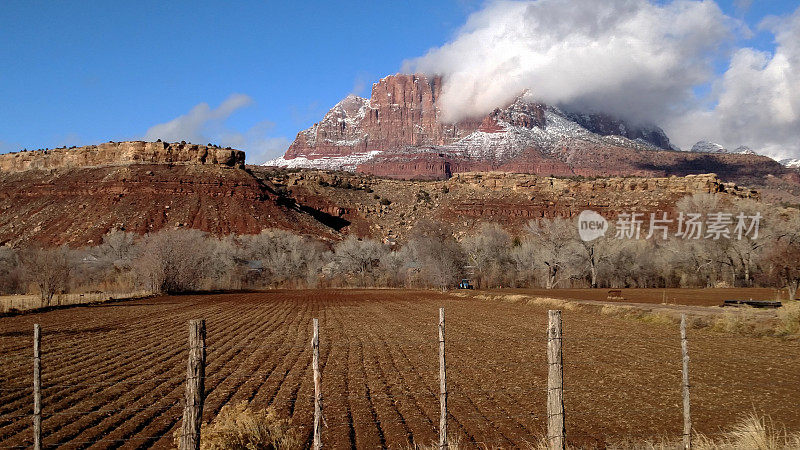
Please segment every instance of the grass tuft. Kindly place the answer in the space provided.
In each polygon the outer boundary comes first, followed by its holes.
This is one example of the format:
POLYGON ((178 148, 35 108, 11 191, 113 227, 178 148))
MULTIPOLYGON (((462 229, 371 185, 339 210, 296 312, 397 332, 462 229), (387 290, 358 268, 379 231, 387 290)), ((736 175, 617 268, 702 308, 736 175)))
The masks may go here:
POLYGON ((280 419, 272 408, 257 410, 249 408, 247 402, 242 402, 235 405, 227 405, 222 408, 216 418, 209 424, 203 424, 201 430, 201 449, 206 450, 286 450, 300 448, 304 445, 297 431, 292 428, 290 420, 280 419))
POLYGON ((781 308, 779 308, 777 312, 779 323, 776 328, 777 332, 782 335, 791 335, 800 333, 800 301, 793 301, 789 302, 785 302, 781 308))

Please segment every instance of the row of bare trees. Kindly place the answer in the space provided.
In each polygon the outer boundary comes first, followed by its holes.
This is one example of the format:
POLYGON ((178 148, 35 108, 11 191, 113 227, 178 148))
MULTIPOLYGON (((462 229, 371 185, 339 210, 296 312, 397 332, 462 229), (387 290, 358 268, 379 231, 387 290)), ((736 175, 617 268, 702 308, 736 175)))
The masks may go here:
POLYGON ((679 201, 675 210, 705 212, 723 209, 752 212, 758 210, 764 215, 757 239, 616 239, 612 230, 604 237, 588 242, 579 239, 576 221, 562 218, 533 220, 515 235, 497 224, 485 223, 476 232, 456 239, 454 230, 439 222, 421 221, 412 229, 405 243, 394 249, 376 240, 349 237, 331 245, 283 230, 266 230, 256 235, 232 235, 220 238, 190 229, 167 230, 143 236, 118 231, 107 234, 100 245, 89 248, 13 249, 0 246, 0 293, 39 292, 43 305, 48 307, 54 295, 61 292, 129 292, 133 290, 174 293, 191 291, 275 287, 373 286, 450 288, 464 276, 480 287, 540 287, 544 288, 589 287, 677 287, 756 286, 786 287, 795 299, 800 278, 800 222, 794 210, 774 210, 768 214, 761 210, 763 205, 749 200, 726 204, 715 195, 697 195, 679 201))

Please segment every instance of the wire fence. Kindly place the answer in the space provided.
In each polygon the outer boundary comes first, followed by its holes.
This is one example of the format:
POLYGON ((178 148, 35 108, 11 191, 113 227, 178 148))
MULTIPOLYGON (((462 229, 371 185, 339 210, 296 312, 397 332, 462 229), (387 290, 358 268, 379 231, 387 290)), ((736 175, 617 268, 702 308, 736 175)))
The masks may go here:
MULTIPOLYGON (((46 446, 118 446, 126 442, 141 448, 173 441, 174 431, 181 428, 188 409, 209 421, 227 404, 242 400, 267 406, 280 397, 289 400, 293 425, 306 439, 306 446, 314 446, 314 435, 351 440, 366 428, 375 428, 384 445, 389 433, 431 437, 442 432, 442 423, 468 444, 503 447, 520 445, 527 437, 534 443, 543 436, 549 445, 557 436, 548 423, 555 414, 549 398, 554 391, 561 395, 560 406, 568 419, 579 396, 594 388, 571 376, 602 370, 610 362, 619 363, 621 356, 629 355, 632 363, 616 372, 634 374, 636 366, 681 371, 681 348, 677 334, 671 341, 660 337, 620 337, 613 339, 614 354, 581 355, 581 359, 571 359, 570 349, 584 346, 601 349, 610 342, 607 336, 576 335, 538 336, 478 336, 455 332, 447 336, 447 389, 441 391, 435 369, 440 361, 435 356, 439 341, 432 330, 430 337, 405 336, 394 341, 381 334, 342 337, 320 343, 319 367, 325 401, 323 412, 344 413, 347 417, 327 417, 319 431, 312 425, 317 394, 313 384, 310 334, 298 323, 299 334, 267 343, 251 340, 217 342, 203 340, 202 347, 210 359, 203 362, 205 388, 199 393, 200 402, 187 401, 187 352, 167 342, 145 350, 133 349, 110 358, 78 351, 69 356, 72 346, 58 346, 55 352, 45 346, 40 354, 15 354, 30 349, 18 346, 0 356, 3 372, 18 374, 38 360, 43 364, 41 380, 32 383, 4 376, 0 392, 0 448, 28 448, 38 439, 46 446), (514 347, 516 355, 530 355, 529 359, 502 358, 469 364, 469 352, 479 346, 514 347), (31 426, 31 419, 37 415, 32 400, 36 391, 42 396, 41 430, 31 426), (556 360, 547 357, 545 350, 556 339, 565 350, 556 360), (672 367, 665 367, 663 354, 639 354, 642 347, 671 353, 672 367), (157 367, 140 366, 137 356, 162 357, 157 367), (562 372, 562 384, 554 385, 548 367, 555 364, 562 372), (449 404, 440 423, 439 405, 444 392, 449 404)), ((656 430, 624 429, 625 438, 650 439, 670 429, 675 438, 681 436, 677 426, 681 418, 676 416, 674 426, 661 426, 656 430)), ((787 378, 748 382, 749 387, 788 391, 797 388, 797 379, 787 378)), ((591 431, 582 425, 571 429, 569 419, 563 438, 572 441, 602 437, 604 432, 591 431)), ((800 345, 785 341, 786 354, 771 357, 773 365, 796 363, 800 345)), ((612 389, 615 396, 636 400, 642 392, 612 389)), ((664 388, 674 393, 674 404, 681 402, 679 377, 674 377, 676 385, 664 388)), ((742 339, 721 334, 714 339, 742 339)), ((698 384, 686 384, 694 392, 698 384)), ((203 436, 199 424, 194 432, 203 436)))

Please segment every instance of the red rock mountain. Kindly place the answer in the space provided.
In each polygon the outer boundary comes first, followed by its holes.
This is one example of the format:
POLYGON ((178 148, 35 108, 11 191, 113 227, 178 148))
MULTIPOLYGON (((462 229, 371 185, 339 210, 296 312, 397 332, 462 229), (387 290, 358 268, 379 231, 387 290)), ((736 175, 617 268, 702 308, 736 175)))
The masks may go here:
POLYGON ((374 84, 370 99, 350 95, 333 107, 320 122, 300 132, 284 155, 266 164, 277 166, 355 171, 386 177, 414 179, 447 179, 455 173, 488 170, 562 176, 666 176, 716 172, 724 179, 741 182, 752 176, 781 175, 786 171, 779 163, 767 157, 749 154, 726 154, 682 152, 673 147, 665 133, 658 127, 633 125, 604 114, 583 114, 536 102, 525 93, 508 105, 496 109, 486 116, 454 123, 442 123, 437 102, 442 89, 442 78, 399 74, 386 77, 374 84))
POLYGON ((635 206, 639 211, 669 210, 683 196, 699 192, 762 199, 762 193, 730 183, 723 183, 714 175, 660 178, 607 178, 584 180, 496 172, 456 174, 447 180, 392 180, 355 173, 310 170, 289 170, 257 166, 243 166, 244 155, 242 151, 182 143, 122 142, 75 148, 0 154, 0 246, 51 245, 67 244, 77 247, 98 244, 109 230, 123 230, 143 234, 171 228, 195 228, 218 235, 257 233, 266 228, 288 229, 330 242, 351 234, 401 242, 419 220, 440 220, 450 223, 459 234, 471 232, 485 222, 498 222, 512 230, 518 230, 528 221, 539 217, 572 216, 589 207, 612 215, 635 206))

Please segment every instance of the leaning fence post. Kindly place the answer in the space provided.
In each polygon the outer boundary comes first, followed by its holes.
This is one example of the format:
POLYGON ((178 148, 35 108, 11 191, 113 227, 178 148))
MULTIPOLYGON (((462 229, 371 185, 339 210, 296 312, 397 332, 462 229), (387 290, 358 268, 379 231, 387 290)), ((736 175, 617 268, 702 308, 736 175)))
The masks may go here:
POLYGON ((40 353, 41 337, 41 330, 39 324, 34 324, 33 347, 33 448, 36 450, 41 450, 41 357, 40 353))
POLYGON ((448 441, 447 418, 448 413, 447 408, 446 366, 445 361, 445 321, 444 308, 439 308, 439 322, 438 326, 439 336, 439 367, 440 389, 439 397, 440 401, 440 422, 439 445, 439 449, 449 449, 448 441))
POLYGON ((686 315, 682 313, 680 329, 681 336, 682 358, 682 384, 683 406, 683 449, 690 450, 692 446, 691 439, 691 430, 692 426, 691 422, 690 405, 689 362, 688 343, 686 331, 686 315))
POLYGON ((547 411, 548 417, 548 432, 547 443, 548 449, 565 449, 565 434, 563 388, 562 329, 561 310, 548 310, 549 321, 547 350, 548 364, 547 411))
POLYGON ((312 354, 313 375, 315 396, 314 394, 314 414, 313 437, 313 449, 318 450, 322 448, 321 430, 322 412, 322 399, 321 384, 319 366, 319 330, 318 319, 314 318, 313 323, 312 354))
POLYGON ((206 333, 205 320, 190 320, 189 325, 189 356, 187 366, 187 373, 185 395, 185 402, 183 414, 182 432, 180 440, 180 450, 198 450, 200 446, 200 436, 204 396, 204 385, 206 352, 205 343, 206 333))

